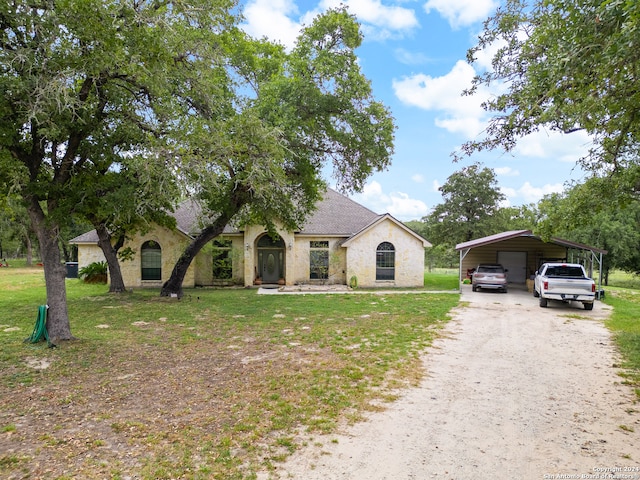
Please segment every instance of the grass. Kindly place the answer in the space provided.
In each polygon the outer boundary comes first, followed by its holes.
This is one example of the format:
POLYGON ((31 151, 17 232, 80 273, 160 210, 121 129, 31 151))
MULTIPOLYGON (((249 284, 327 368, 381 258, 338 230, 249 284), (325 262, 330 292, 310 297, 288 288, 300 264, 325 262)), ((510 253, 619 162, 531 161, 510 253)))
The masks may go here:
POLYGON ((612 331, 617 345, 623 359, 621 367, 625 369, 624 376, 628 384, 634 387, 636 394, 640 399, 640 294, 637 290, 611 287, 607 291, 604 301, 613 307, 613 311, 607 323, 608 328, 612 331))
POLYGON ((459 290, 459 273, 458 269, 433 268, 431 271, 425 271, 424 282, 425 289, 432 290, 440 290, 444 291, 449 290, 459 290))
POLYGON ((609 285, 608 286, 624 288, 631 289, 640 289, 640 276, 616 270, 610 272, 608 281, 609 285))
MULTIPOLYGON (((141 290, 121 295, 109 295, 104 285, 88 285, 74 279, 67 280, 68 303, 72 332, 78 339, 55 348, 21 343, 33 330, 38 305, 47 301, 41 268, 0 268, 0 343, 0 478, 136 478, 251 479, 282 461, 302 444, 312 443, 315 435, 334 432, 341 423, 359 421, 364 413, 394 399, 398 389, 416 384, 423 374, 419 357, 448 319, 448 311, 459 302, 459 295, 431 293, 403 295, 364 293, 353 295, 257 295, 254 289, 189 289, 182 300, 161 298, 156 290, 141 290)), ((431 283, 436 290, 446 289, 446 275, 431 283)))

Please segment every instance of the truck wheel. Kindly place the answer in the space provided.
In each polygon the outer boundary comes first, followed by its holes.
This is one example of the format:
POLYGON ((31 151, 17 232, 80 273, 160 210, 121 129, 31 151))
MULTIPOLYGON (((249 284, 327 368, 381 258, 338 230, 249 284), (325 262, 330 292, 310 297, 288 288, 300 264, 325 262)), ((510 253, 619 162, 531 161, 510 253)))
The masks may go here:
POLYGON ((584 309, 587 310, 593 310, 594 303, 584 303, 584 309))
POLYGON ((533 291, 533 295, 535 298, 539 297, 539 294, 535 289, 534 287, 533 291))
POLYGON ((547 299, 540 296, 539 301, 540 308, 541 307, 547 307, 547 299))

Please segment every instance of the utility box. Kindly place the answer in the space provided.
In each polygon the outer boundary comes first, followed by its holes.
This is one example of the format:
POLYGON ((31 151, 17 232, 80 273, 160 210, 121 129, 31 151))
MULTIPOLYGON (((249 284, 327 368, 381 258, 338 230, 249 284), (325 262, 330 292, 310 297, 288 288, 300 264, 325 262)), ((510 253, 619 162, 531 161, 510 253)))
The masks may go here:
POLYGON ((66 278, 78 278, 78 262, 66 262, 66 278))

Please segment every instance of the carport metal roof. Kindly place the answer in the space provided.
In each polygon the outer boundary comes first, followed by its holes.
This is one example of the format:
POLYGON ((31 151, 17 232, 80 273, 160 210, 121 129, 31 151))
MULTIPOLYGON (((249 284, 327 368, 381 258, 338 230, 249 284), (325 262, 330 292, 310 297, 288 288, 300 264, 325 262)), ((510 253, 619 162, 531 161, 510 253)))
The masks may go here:
POLYGON ((519 237, 526 237, 535 239, 545 243, 551 243, 565 247, 591 252, 591 263, 597 263, 599 267, 598 287, 600 290, 602 279, 602 257, 607 251, 579 243, 555 237, 551 238, 550 242, 545 242, 538 236, 534 235, 531 230, 514 230, 500 233, 470 241, 461 243, 456 245, 456 250, 460 252, 460 280, 462 277, 462 261, 472 248, 483 246, 519 237))
MULTIPOLYGON (((512 231, 508 231, 458 244, 456 246, 457 251, 465 250, 467 251, 472 248, 499 242, 510 239, 520 237, 528 237, 543 241, 540 237, 533 234, 531 230, 516 230, 512 231)), ((590 251, 593 253, 606 254, 607 251, 575 242, 555 237, 548 242, 566 247, 590 251)))

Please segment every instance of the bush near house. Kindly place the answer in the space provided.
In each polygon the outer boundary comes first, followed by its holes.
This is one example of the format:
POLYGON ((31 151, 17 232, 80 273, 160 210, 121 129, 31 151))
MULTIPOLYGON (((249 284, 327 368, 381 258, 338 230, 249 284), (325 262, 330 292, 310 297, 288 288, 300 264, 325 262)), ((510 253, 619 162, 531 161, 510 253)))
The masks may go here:
POLYGON ((103 261, 104 262, 94 262, 82 268, 78 272, 78 276, 86 283, 92 283, 107 284, 107 275, 108 267, 107 263, 103 261))

